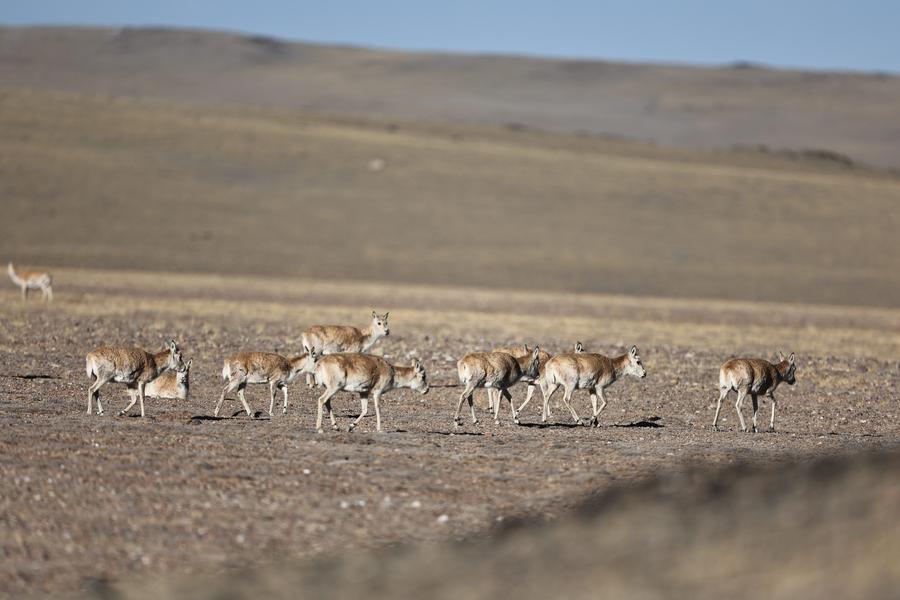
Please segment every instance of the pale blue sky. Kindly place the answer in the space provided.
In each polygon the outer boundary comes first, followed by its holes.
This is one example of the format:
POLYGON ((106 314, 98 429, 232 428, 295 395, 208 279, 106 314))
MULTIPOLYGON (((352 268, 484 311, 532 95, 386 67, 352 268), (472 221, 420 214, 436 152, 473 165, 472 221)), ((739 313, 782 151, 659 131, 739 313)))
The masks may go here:
POLYGON ((5 0, 0 8, 0 24, 165 25, 219 29, 264 34, 290 39, 390 48, 499 53, 710 64, 745 60, 778 66, 900 72, 900 1, 870 0, 835 2, 826 0, 656 1, 480 1, 461 0, 429 3, 421 0, 318 1, 160 0, 137 2, 110 0, 5 0))

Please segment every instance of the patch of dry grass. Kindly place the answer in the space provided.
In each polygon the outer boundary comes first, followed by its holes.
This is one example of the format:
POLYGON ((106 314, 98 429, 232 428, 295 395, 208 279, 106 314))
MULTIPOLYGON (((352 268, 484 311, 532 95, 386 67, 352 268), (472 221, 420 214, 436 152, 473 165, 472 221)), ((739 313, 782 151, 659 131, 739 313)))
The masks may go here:
POLYGON ((900 247, 893 242, 899 225, 900 180, 885 175, 718 154, 642 149, 634 144, 590 143, 575 137, 447 127, 394 127, 278 111, 186 108, 157 102, 7 90, 0 97, 0 192, 4 198, 4 218, 0 224, 0 254, 25 262, 56 266, 247 274, 623 294, 894 306, 900 301, 900 247), (372 157, 385 158, 388 168, 375 174, 365 167, 372 157))

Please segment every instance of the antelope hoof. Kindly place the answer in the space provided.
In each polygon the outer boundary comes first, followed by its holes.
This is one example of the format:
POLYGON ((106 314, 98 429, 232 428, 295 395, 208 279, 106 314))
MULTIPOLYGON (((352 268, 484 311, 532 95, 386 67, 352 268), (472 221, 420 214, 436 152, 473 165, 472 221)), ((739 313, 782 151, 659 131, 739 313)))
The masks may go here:
POLYGON ((514 418, 513 420, 514 424, 519 425, 520 425, 520 420, 518 418, 514 418))
POLYGON ((494 424, 498 426, 500 425, 500 421, 497 419, 495 419, 494 422, 494 424))
POLYGON ((320 427, 321 428, 317 428, 317 433, 319 434, 323 434, 324 432, 324 430, 320 427))
POLYGON ((767 430, 768 433, 775 433, 776 430, 775 430, 774 426, 770 426, 767 430))
POLYGON ((354 430, 355 426, 354 424, 350 424, 348 427, 348 432, 352 432, 354 430))
POLYGON ((758 433, 758 430, 756 426, 755 425, 752 429, 752 433, 758 433))
POLYGON ((334 425, 332 425, 332 430, 335 431, 339 431, 340 429, 338 425, 336 424, 334 425))
POLYGON ((125 416, 127 414, 126 411, 122 410, 123 411, 119 411, 118 416, 125 416))

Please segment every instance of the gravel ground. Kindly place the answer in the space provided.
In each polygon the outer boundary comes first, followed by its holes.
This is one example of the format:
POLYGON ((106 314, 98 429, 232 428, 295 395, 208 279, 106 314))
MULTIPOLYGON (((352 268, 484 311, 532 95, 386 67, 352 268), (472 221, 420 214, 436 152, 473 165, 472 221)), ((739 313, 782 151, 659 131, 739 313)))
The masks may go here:
MULTIPOLYGON (((616 485, 734 463, 785 464, 818 456, 897 446, 896 389, 900 377, 897 356, 868 357, 859 348, 827 348, 828 325, 809 326, 815 315, 794 308, 777 311, 778 329, 803 333, 822 352, 799 355, 798 386, 781 388, 776 434, 739 433, 732 400, 723 410, 725 431, 711 432, 717 367, 725 358, 719 337, 708 349, 661 342, 640 348, 649 377, 614 384, 600 429, 572 426, 557 408, 550 423, 542 425, 537 401, 526 409, 521 426, 510 424, 507 410, 498 426, 482 410, 479 425, 454 426, 456 359, 467 351, 515 340, 496 336, 515 329, 518 317, 447 306, 439 309, 443 322, 415 312, 412 300, 392 313, 392 335, 377 347, 388 359, 402 363, 417 355, 426 364, 433 389, 424 397, 408 390, 391 392, 383 403, 384 434, 375 434, 373 415, 350 434, 345 427, 360 409, 357 398, 341 393, 334 404, 343 431, 314 434, 315 393, 299 381, 291 387, 288 415, 246 417, 236 399, 225 404, 224 419, 210 417, 220 390, 221 357, 239 348, 290 352, 304 323, 282 317, 280 309, 316 315, 317 306, 285 308, 273 300, 238 311, 197 294, 153 299, 147 279, 108 293, 98 305, 99 287, 72 291, 49 309, 20 306, 12 289, 0 296, 0 466, 0 595, 13 598, 28 593, 70 593, 104 581, 119 582, 147 576, 214 572, 299 557, 335 557, 347 550, 487 536, 505 519, 557 520, 587 496, 616 485), (141 343, 151 349, 174 335, 194 364, 188 401, 148 400, 147 418, 114 416, 127 403, 124 388, 103 388, 105 415, 85 415, 87 382, 83 355, 101 343, 141 343), (183 313, 202 300, 209 310, 183 313), (465 309, 465 327, 439 324, 459 322, 465 309)), ((368 314, 369 300, 393 308, 387 297, 343 290, 321 314, 368 314)), ((567 324, 581 314, 551 306, 541 316, 541 331, 569 331, 567 324)), ((608 353, 621 350, 615 325, 606 336, 580 335, 588 348, 608 353)), ((690 316, 699 323, 722 323, 724 307, 714 304, 690 316)), ((641 318, 648 331, 673 320, 671 309, 641 318)), ((268 402, 265 385, 248 389, 251 406, 262 412, 268 402)), ((541 343, 553 352, 571 347, 572 339, 542 334, 541 343)), ((889 314, 881 336, 896 340, 896 315, 889 314)), ((577 396, 576 409, 587 415, 588 397, 577 396)), ((766 331, 747 339, 745 347, 756 348, 766 331)), ((525 388, 516 387, 513 397, 521 402, 525 388)), ((768 420, 768 405, 762 404, 761 418, 768 420)))

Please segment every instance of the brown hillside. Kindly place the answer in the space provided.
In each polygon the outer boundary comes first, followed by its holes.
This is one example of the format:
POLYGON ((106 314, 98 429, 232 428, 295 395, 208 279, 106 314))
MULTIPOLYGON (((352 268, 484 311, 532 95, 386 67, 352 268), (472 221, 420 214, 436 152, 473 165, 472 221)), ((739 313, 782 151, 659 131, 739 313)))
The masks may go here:
POLYGON ((0 255, 27 264, 313 277, 607 293, 896 306, 900 302, 899 179, 862 170, 764 155, 677 151, 569 136, 479 128, 398 126, 390 123, 338 120, 295 111, 194 108, 135 99, 9 91, 0 95, 0 186, 4 217, 0 222, 0 255), (375 157, 386 160, 385 170, 371 172, 368 162, 375 157))
POLYGON ((762 144, 778 148, 817 148, 845 154, 857 161, 900 168, 900 78, 886 75, 774 70, 737 65, 713 68, 495 56, 401 53, 285 42, 263 37, 201 31, 161 29, 0 28, 0 80, 6 85, 89 93, 138 96, 206 105, 252 105, 299 108, 429 121, 524 125, 558 131, 603 133, 682 146, 727 147, 736 144, 762 144))

